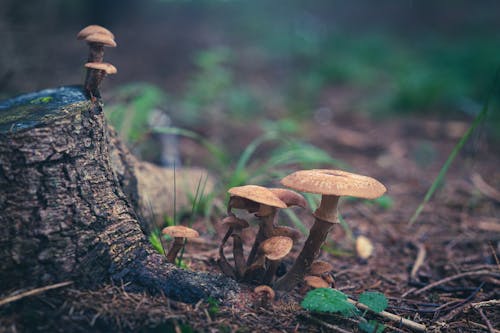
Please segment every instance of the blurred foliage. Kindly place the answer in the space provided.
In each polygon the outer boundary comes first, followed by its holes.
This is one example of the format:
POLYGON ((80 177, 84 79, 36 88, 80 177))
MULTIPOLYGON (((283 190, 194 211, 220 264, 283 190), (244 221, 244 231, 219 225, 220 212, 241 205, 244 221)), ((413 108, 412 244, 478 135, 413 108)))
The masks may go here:
POLYGON ((154 85, 145 83, 134 83, 123 85, 114 92, 114 99, 106 109, 106 116, 110 122, 120 134, 122 138, 126 139, 130 143, 137 143, 145 134, 149 128, 151 114, 154 110, 164 106, 167 99, 166 95, 161 89, 154 85))

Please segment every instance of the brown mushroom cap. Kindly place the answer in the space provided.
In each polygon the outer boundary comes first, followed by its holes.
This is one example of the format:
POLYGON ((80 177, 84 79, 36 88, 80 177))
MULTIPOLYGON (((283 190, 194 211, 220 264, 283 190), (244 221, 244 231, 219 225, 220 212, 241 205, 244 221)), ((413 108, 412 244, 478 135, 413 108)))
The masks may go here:
POLYGON ((283 236, 276 236, 267 239, 260 244, 259 249, 265 256, 268 260, 279 260, 286 256, 291 250, 293 245, 293 241, 291 238, 283 236))
POLYGON ((114 34, 112 32, 105 28, 101 26, 97 25, 89 25, 81 30, 77 35, 77 40, 81 40, 92 34, 97 33, 104 34, 102 35, 107 35, 113 39, 115 38, 114 34))
POLYGON ((283 236, 291 238, 294 242, 298 241, 302 236, 301 232, 293 228, 286 226, 275 226, 273 230, 273 236, 283 236))
POLYGON ((195 238, 199 237, 199 233, 195 230, 184 226, 178 225, 174 226, 165 227, 161 232, 175 238, 195 238))
POLYGON ((333 268, 333 267, 330 263, 323 261, 316 261, 314 262, 313 262, 309 270, 309 274, 316 276, 319 276, 325 273, 326 273, 330 272, 333 268))
POLYGON ((261 285, 256 287, 255 286, 254 291, 255 293, 259 294, 263 293, 267 295, 268 299, 272 299, 271 300, 275 298, 275 293, 273 289, 269 286, 265 285, 261 285))
POLYGON ((109 63, 97 62, 90 62, 83 65, 87 68, 101 70, 105 71, 108 75, 117 73, 117 71, 116 67, 109 63))
POLYGON ((249 223, 246 220, 238 218, 235 216, 231 215, 226 217, 222 220, 222 224, 223 224, 229 227, 238 228, 243 229, 249 227, 249 223))
POLYGON ((320 277, 316 276, 305 276, 304 279, 307 285, 313 288, 329 288, 330 286, 325 280, 320 277))
POLYGON ((324 195, 349 196, 368 199, 372 199, 382 196, 386 191, 386 187, 374 178, 368 177, 339 170, 319 169, 313 169, 311 170, 304 170, 295 172, 287 176, 280 181, 283 185, 299 191, 321 194, 324 195))
POLYGON ((88 35, 83 39, 89 43, 96 43, 104 45, 102 46, 112 47, 116 47, 117 45, 113 38, 106 34, 98 33, 95 33, 88 35))
MULTIPOLYGON (((272 192, 268 189, 264 187, 255 185, 246 185, 244 186, 234 187, 228 190, 228 192, 231 196, 235 196, 239 197, 272 207, 283 208, 287 208, 287 205, 282 201, 272 192)), ((234 208, 240 208, 239 206, 234 208)))
POLYGON ((307 202, 304 197, 300 194, 294 191, 288 189, 278 188, 269 188, 270 191, 274 193, 277 197, 287 205, 287 207, 296 206, 298 206, 302 208, 306 208, 307 206, 307 202))

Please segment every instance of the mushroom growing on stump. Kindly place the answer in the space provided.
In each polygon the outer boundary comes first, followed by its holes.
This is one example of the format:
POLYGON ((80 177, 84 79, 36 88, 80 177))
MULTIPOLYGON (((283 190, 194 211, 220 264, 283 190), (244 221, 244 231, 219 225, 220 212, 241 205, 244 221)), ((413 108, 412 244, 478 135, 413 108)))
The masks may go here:
POLYGON ((225 274, 230 276, 234 276, 238 279, 242 277, 244 273, 245 269, 245 261, 243 249, 243 245, 241 237, 241 231, 249 226, 248 222, 233 215, 230 215, 222 220, 222 223, 229 227, 223 239, 219 248, 219 258, 218 262, 221 269, 225 274), (227 261, 225 257, 223 252, 223 248, 227 240, 230 236, 233 237, 233 254, 235 263, 234 272, 232 268, 227 261))
POLYGON ((117 45, 114 39, 114 35, 107 29, 103 27, 95 25, 91 25, 81 30, 77 35, 77 40, 85 40, 89 45, 89 49, 88 62, 102 62, 104 55, 104 47, 116 47, 117 45))
POLYGON ((282 184, 295 190, 312 193, 321 194, 322 196, 320 205, 313 214, 315 217, 315 221, 311 229, 308 237, 300 253, 291 269, 280 279, 274 285, 275 289, 282 290, 290 290, 301 281, 315 259, 318 255, 321 247, 334 224, 338 223, 337 214, 337 207, 340 196, 349 196, 368 199, 374 199, 383 195, 386 191, 385 186, 373 178, 355 174, 339 170, 317 169, 298 171, 287 176, 281 180, 282 184))
POLYGON ((255 185, 246 185, 245 186, 233 187, 227 191, 231 195, 228 206, 229 211, 233 208, 244 209, 251 213, 254 213, 260 220, 259 229, 247 261, 247 266, 251 265, 254 261, 258 249, 261 242, 272 236, 274 225, 274 221, 278 208, 287 208, 287 204, 282 201, 272 192, 268 189, 264 187, 255 185))
POLYGON ((293 245, 293 241, 291 238, 282 236, 277 236, 264 240, 260 245, 258 251, 258 255, 254 263, 248 268, 244 278, 244 280, 249 282, 266 283, 271 282, 281 259, 285 257, 290 251, 293 245), (266 259, 269 261, 266 269, 266 259))
MULTIPOLYGON (((114 40, 114 36, 110 31, 103 27, 96 25, 90 25, 80 31, 77 35, 77 40, 85 40, 89 46, 89 53, 87 63, 102 63, 104 55, 104 47, 116 47, 117 45, 114 40)), ((93 101, 98 94, 96 81, 101 80, 104 75, 100 75, 100 78, 95 78, 99 73, 89 68, 88 68, 85 79, 84 88, 89 94, 93 101)), ((112 74, 116 73, 116 68, 114 73, 106 73, 108 74, 112 74)))
POLYGON ((179 226, 173 226, 165 227, 162 231, 163 234, 168 235, 174 238, 171 246, 166 256, 167 261, 171 263, 175 264, 175 260, 179 251, 181 250, 184 245, 184 240, 190 238, 195 238, 199 237, 199 233, 195 230, 187 227, 178 225, 179 226))
POLYGON ((90 62, 85 64, 85 67, 89 70, 89 74, 85 83, 84 89, 89 92, 92 98, 101 96, 98 89, 100 84, 106 75, 110 75, 118 73, 116 67, 111 64, 107 63, 99 62, 90 62))

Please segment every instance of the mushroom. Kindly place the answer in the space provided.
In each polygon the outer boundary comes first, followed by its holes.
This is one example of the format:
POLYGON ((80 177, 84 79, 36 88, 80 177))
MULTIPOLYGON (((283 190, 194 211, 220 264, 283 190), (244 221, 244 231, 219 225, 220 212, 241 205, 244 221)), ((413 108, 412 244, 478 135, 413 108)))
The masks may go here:
POLYGON ((261 242, 272 236, 277 208, 285 208, 288 206, 275 195, 275 194, 265 187, 254 185, 244 185, 246 186, 233 187, 227 191, 231 195, 228 206, 228 210, 230 211, 234 208, 247 210, 248 212, 253 213, 260 219, 259 228, 253 245, 247 261, 247 266, 251 265, 254 261, 258 249, 261 242))
POLYGON ((92 98, 94 98, 99 95, 98 87, 106 75, 110 75, 118 73, 116 67, 111 64, 107 63, 99 62, 90 62, 85 64, 85 66, 88 70, 88 74, 86 79, 85 86, 84 85, 85 90, 89 92, 92 98))
POLYGON ((331 285, 334 281, 334 280, 330 273, 333 268, 333 267, 330 263, 323 261, 318 260, 318 261, 313 262, 309 270, 309 274, 311 275, 320 277, 325 281, 331 285))
MULTIPOLYGON (((103 62, 104 52, 104 47, 116 47, 117 45, 114 39, 114 35, 106 28, 96 25, 89 25, 80 31, 77 35, 77 40, 85 40, 89 46, 89 53, 87 63, 99 63, 103 62)), ((95 71, 89 68, 86 74, 84 86, 89 93, 92 100, 96 100, 94 96, 98 96, 97 87, 99 85, 94 83, 97 81, 102 80, 103 75, 96 78, 99 74, 95 71), (89 89, 93 87, 93 91, 89 89)), ((116 73, 116 68, 114 73, 107 73, 112 74, 116 73)))
POLYGON ((174 238, 174 240, 166 256, 167 261, 175 264, 175 260, 179 251, 184 245, 185 239, 191 238, 195 238, 199 237, 199 233, 195 230, 184 226, 176 225, 178 226, 173 226, 165 227, 162 231, 163 234, 168 235, 174 238))
POLYGON ((311 276, 305 276, 304 279, 306 285, 312 288, 329 288, 330 286, 328 282, 326 282, 323 278, 316 276, 311 276))
POLYGON ((248 222, 233 215, 230 215, 222 220, 223 224, 229 227, 223 239, 219 248, 219 261, 221 268, 224 273, 224 266, 229 266, 223 252, 223 247, 230 236, 233 237, 233 252, 235 264, 235 274, 238 279, 242 277, 244 273, 245 267, 245 261, 243 249, 243 245, 241 237, 241 231, 249 226, 248 222))
POLYGON ((275 293, 273 289, 270 287, 266 285, 261 285, 254 288, 254 292, 259 296, 260 300, 260 307, 267 308, 269 304, 269 303, 273 301, 275 297, 275 293))
POLYGON ((259 281, 266 283, 270 283, 279 265, 280 260, 289 253, 293 245, 293 241, 291 238, 282 236, 275 236, 277 237, 272 237, 265 240, 260 244, 258 251, 258 255, 255 261, 247 270, 243 279, 250 282, 259 281), (266 258, 268 261, 267 269, 265 268, 266 264, 266 258))
POLYGON ((340 196, 351 196, 360 198, 373 199, 383 195, 386 191, 385 186, 373 178, 355 174, 339 170, 317 169, 294 172, 281 180, 282 184, 295 190, 312 193, 321 194, 322 196, 320 205, 313 214, 315 216, 315 220, 308 237, 300 253, 291 269, 280 279, 275 284, 275 289, 286 290, 290 290, 300 282, 319 253, 320 249, 333 225, 338 223, 337 214, 337 207, 340 196))
POLYGON ((107 35, 113 39, 115 37, 113 33, 107 29, 101 26, 97 25, 89 25, 81 30, 77 35, 77 40, 81 40, 85 38, 89 35, 96 33, 99 33, 107 35))
POLYGON ((89 49, 88 62, 102 62, 104 55, 104 47, 116 47, 117 45, 114 39, 114 35, 108 30, 104 28, 100 27, 102 29, 94 29, 94 32, 81 34, 86 28, 81 31, 78 36, 77 34, 77 39, 82 39, 86 41, 89 45, 89 49))

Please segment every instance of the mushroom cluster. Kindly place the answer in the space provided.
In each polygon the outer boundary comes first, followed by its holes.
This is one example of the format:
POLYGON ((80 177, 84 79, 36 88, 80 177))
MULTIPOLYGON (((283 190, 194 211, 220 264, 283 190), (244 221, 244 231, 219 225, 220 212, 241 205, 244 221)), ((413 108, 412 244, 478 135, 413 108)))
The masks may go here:
POLYGON ((228 227, 219 247, 219 258, 218 263, 223 273, 241 281, 249 282, 258 284, 263 283, 270 284, 274 278, 281 261, 291 250, 293 245, 300 237, 300 232, 289 227, 277 226, 276 222, 278 210, 293 206, 306 207, 306 201, 301 195, 293 191, 285 189, 269 189, 261 186, 251 185, 235 187, 228 190, 230 197, 228 205, 228 217, 224 218, 221 223, 228 227), (249 223, 234 214, 233 209, 242 209, 254 214, 259 219, 259 227, 252 247, 246 260, 241 235, 242 230, 249 227, 249 223), (233 249, 234 267, 230 265, 224 253, 224 247, 229 237, 233 237, 233 249))
POLYGON ((340 196, 348 196, 367 199, 374 199, 383 195, 386 191, 385 186, 373 178, 339 170, 319 169, 296 171, 281 180, 281 184, 294 190, 302 192, 321 194, 321 203, 313 214, 315 221, 303 246, 292 267, 280 278, 275 281, 275 273, 282 258, 288 254, 294 244, 300 237, 300 233, 290 227, 276 226, 275 221, 278 209, 285 208, 294 205, 306 207, 306 202, 300 194, 286 189, 268 189, 260 186, 250 185, 236 187, 229 190, 230 197, 228 205, 228 213, 229 217, 225 219, 229 228, 219 248, 220 257, 219 264, 224 273, 242 281, 261 284, 271 284, 274 289, 287 291, 304 282, 309 286, 316 285, 331 286, 334 282, 330 273, 332 266, 325 262, 315 261, 319 254, 321 248, 333 226, 338 223, 337 210, 340 196), (242 241, 240 231, 250 225, 246 221, 242 221, 236 217, 232 211, 233 208, 246 210, 259 218, 259 229, 245 265, 242 241), (233 236, 233 249, 235 268, 231 267, 224 255, 223 248, 229 236, 233 236), (229 224, 228 220, 233 221, 239 220, 238 224, 229 224))
POLYGON ((85 91, 86 91, 94 102, 100 96, 98 88, 100 84, 106 75, 117 74, 117 68, 111 64, 103 62, 104 54, 104 47, 116 47, 117 45, 114 39, 114 35, 107 29, 98 25, 89 25, 81 30, 77 35, 77 39, 86 41, 89 46, 89 53, 86 65, 87 71, 84 86, 85 91))

